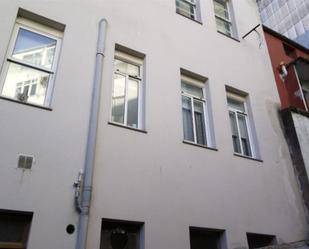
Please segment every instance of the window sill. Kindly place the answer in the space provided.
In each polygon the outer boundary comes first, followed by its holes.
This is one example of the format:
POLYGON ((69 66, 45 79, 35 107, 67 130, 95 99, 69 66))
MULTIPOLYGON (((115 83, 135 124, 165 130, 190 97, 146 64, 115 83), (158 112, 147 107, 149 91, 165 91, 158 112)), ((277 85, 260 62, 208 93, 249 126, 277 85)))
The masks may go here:
POLYGON ((224 33, 217 30, 217 34, 218 33, 227 37, 235 41, 240 42, 240 40, 238 40, 238 39, 228 35, 224 33))
POLYGON ((234 157, 235 156, 247 159, 260 162, 261 162, 262 164, 263 160, 251 157, 243 155, 236 153, 234 153, 234 157))
POLYGON ((127 129, 135 131, 142 133, 148 134, 146 133, 149 133, 145 130, 140 129, 127 126, 126 126, 122 124, 110 121, 109 120, 108 124, 111 125, 127 129))
POLYGON ((219 151, 217 150, 219 149, 211 147, 204 145, 199 144, 191 142, 192 141, 183 140, 183 143, 186 144, 195 146, 211 150, 215 151, 219 151))
POLYGON ((2 96, 0 96, 0 100, 1 99, 9 101, 20 104, 33 107, 46 110, 50 111, 54 110, 52 108, 43 106, 30 103, 24 102, 19 101, 14 99, 2 96))
POLYGON ((17 249, 21 249, 25 248, 25 244, 22 242, 0 242, 0 248, 8 248, 17 249))
POLYGON ((197 23, 201 25, 202 25, 204 24, 200 21, 189 17, 178 12, 177 11, 176 9, 176 13, 188 19, 197 23))

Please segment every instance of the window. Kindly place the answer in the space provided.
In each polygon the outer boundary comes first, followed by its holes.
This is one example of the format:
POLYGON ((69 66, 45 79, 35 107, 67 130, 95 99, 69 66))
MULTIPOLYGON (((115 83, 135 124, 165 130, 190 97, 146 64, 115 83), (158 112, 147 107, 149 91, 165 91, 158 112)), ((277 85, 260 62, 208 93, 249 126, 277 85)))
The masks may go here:
POLYGON ((114 77, 112 99, 112 106, 111 121, 127 126, 134 128, 141 129, 143 128, 142 116, 143 96, 143 91, 142 68, 143 60, 139 58, 129 55, 119 51, 116 51, 115 55, 114 66, 114 77))
POLYGON ((199 0, 176 0, 176 11, 177 13, 194 20, 201 22, 199 4, 199 0))
POLYGON ((15 248, 22 249, 26 249, 30 228, 32 217, 32 213, 26 213, 0 210, 0 249, 15 248))
POLYGON ((296 58, 296 50, 292 47, 286 44, 287 43, 282 43, 283 47, 284 50, 286 55, 293 58, 296 58))
POLYGON ((271 246, 277 244, 276 239, 276 237, 272 235, 268 235, 251 233, 247 233, 247 242, 248 240, 249 249, 251 249, 265 247, 271 246))
POLYGON ((229 114, 230 123, 231 127, 232 137, 234 151, 235 153, 250 157, 254 157, 254 153, 252 146, 252 137, 250 131, 249 121, 247 109, 246 100, 244 97, 231 93, 227 93, 227 99, 229 114))
POLYGON ((181 14, 192 19, 195 19, 196 14, 196 4, 194 0, 176 0, 176 7, 177 13, 181 14))
POLYGON ((202 228, 190 227, 190 249, 198 249, 202 248, 213 249, 224 249, 226 248, 226 244, 225 231, 223 230, 202 228))
POLYGON ((39 24, 24 18, 18 17, 15 26, 7 54, 6 60, 2 71, 0 84, 1 94, 4 97, 10 98, 19 101, 44 106, 49 106, 51 101, 51 97, 60 47, 62 32, 53 29, 39 24))
POLYGON ((302 105, 300 105, 300 107, 308 112, 309 110, 309 73, 308 75, 309 67, 309 61, 301 58, 295 61, 295 67, 297 75, 297 79, 296 79, 298 82, 299 83, 297 88, 299 89, 298 94, 296 91, 293 95, 298 97, 302 99, 302 105))
POLYGON ((210 146, 210 140, 207 127, 208 121, 207 123, 208 118, 206 108, 205 87, 205 83, 189 77, 182 74, 181 79, 181 84, 182 106, 183 128, 184 140, 201 145, 210 146))
POLYGON ((230 7, 230 0, 214 0, 214 7, 216 22, 217 30, 222 33, 229 36, 233 36, 233 30, 231 14, 230 7))
POLYGON ((309 83, 308 81, 305 85, 305 82, 302 86, 302 89, 304 97, 307 107, 308 109, 309 103, 309 83))
POLYGON ((141 222, 123 221, 107 219, 102 219, 101 236, 101 242, 100 249, 139 249, 143 248, 142 242, 143 240, 143 227, 144 223, 141 222))

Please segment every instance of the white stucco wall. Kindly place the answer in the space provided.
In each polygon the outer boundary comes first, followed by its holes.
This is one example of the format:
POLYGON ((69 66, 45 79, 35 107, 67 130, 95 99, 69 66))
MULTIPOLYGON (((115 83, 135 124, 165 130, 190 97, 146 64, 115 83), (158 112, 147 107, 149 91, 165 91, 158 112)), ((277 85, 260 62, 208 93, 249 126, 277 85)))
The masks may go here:
MULTIPOLYGON (((65 226, 70 223, 76 224, 77 218, 73 208, 73 183, 79 170, 83 165, 88 113, 93 75, 98 22, 104 16, 109 22, 107 35, 101 94, 101 105, 97 144, 93 194, 88 237, 88 249, 99 249, 101 218, 145 221, 145 248, 189 248, 189 226, 225 229, 229 249, 246 246, 246 232, 250 232, 276 235, 280 243, 304 239, 307 229, 301 198, 299 194, 288 150, 279 125, 277 111, 279 101, 265 44, 260 48, 255 32, 239 43, 216 32, 212 1, 200 0, 203 26, 175 13, 175 0, 72 0, 60 1, 6 0, 0 2, 0 61, 3 62, 17 12, 20 7, 62 23, 66 25, 52 104, 53 111, 47 111, 10 102, 0 99, 1 154, 0 169, 0 208, 34 211, 34 215, 29 242, 29 249, 51 248, 74 248, 75 235, 70 236, 65 233, 65 226), (147 134, 137 132, 108 124, 110 117, 113 65, 115 42, 145 54, 146 93, 145 98, 145 123, 147 134), (214 122, 215 137, 218 152, 183 144, 180 89, 180 67, 207 77, 214 122), (227 110, 225 84, 249 93, 262 162, 255 161, 234 156, 227 110), (36 162, 32 171, 23 173, 16 169, 17 153, 35 154, 36 162)), ((255 1, 239 0, 233 2, 238 34, 243 35, 260 22, 255 1)))
POLYGON ((75 242, 75 235, 68 235, 65 228, 69 224, 77 224, 78 216, 74 209, 74 192, 73 183, 76 179, 79 170, 83 168, 90 102, 92 80, 93 76, 96 33, 96 21, 89 25, 89 20, 76 25, 77 16, 73 14, 67 15, 67 11, 71 8, 73 2, 53 1, 0 1, 0 66, 4 62, 7 48, 19 6, 35 13, 67 25, 63 40, 62 48, 51 105, 52 111, 45 110, 0 99, 0 177, 0 209, 6 209, 34 212, 28 246, 29 249, 52 248, 74 248, 75 242), (19 153, 34 155, 35 161, 31 171, 23 171, 16 168, 19 153), (89 26, 93 26, 93 30, 89 31, 89 26), (85 47, 85 43, 92 44, 85 47))
MULTIPOLYGON (((113 1, 101 15, 107 18, 109 25, 102 90, 101 110, 96 156, 96 166, 94 176, 95 183, 88 241, 89 248, 98 248, 100 235, 100 217, 127 220, 145 221, 145 248, 189 248, 189 226, 193 226, 226 229, 228 248, 247 246, 246 232, 251 232, 276 235, 279 242, 294 241, 304 238, 307 228, 301 200, 298 190, 288 150, 278 121, 277 112, 279 100, 270 65, 265 44, 259 49, 257 37, 255 33, 239 43, 216 33, 212 1, 201 1, 203 26, 176 14, 174 1, 161 1, 137 1, 133 6, 131 1, 113 1), (118 43, 146 54, 146 135, 106 124, 110 119, 114 43, 118 43), (211 95, 216 141, 218 152, 183 144, 180 90, 180 67, 207 77, 211 95), (226 84, 249 93, 256 130, 263 163, 233 156, 233 152, 226 103, 225 88, 226 84), (109 8, 113 10, 111 15, 109 8)), ((254 1, 241 1, 234 1, 234 10, 239 34, 243 35, 259 22, 258 14, 254 1)))

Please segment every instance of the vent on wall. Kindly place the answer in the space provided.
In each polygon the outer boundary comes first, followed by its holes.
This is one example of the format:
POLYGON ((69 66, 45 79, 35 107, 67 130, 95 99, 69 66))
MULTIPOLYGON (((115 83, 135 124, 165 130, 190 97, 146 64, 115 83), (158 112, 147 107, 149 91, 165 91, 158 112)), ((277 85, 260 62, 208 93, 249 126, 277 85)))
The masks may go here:
POLYGON ((31 169, 34 162, 34 158, 33 156, 25 155, 19 155, 18 162, 18 168, 27 169, 31 169))

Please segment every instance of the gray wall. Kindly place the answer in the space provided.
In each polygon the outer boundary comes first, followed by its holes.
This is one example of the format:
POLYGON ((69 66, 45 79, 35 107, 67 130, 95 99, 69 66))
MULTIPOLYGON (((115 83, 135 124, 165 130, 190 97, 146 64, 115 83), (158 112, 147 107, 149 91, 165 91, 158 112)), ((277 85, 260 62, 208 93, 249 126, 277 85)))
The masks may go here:
POLYGON ((303 158, 307 173, 308 175, 309 171, 309 118, 300 114, 294 113, 292 113, 292 115, 296 132, 297 133, 297 137, 300 145, 303 158))
MULTIPOLYGON (((109 22, 102 83, 101 108, 97 144, 93 194, 88 237, 88 249, 99 249, 101 218, 110 218, 141 221, 145 221, 145 248, 189 248, 189 226, 194 226, 226 229, 229 249, 247 245, 245 232, 252 232, 276 235, 280 242, 301 240, 305 237, 307 226, 301 200, 288 151, 278 122, 277 111, 279 101, 265 43, 259 50, 259 41, 255 33, 239 43, 216 32, 212 1, 200 0, 203 26, 175 13, 175 0, 92 0, 86 1, 78 0, 54 1, 6 0, 0 2, 0 61, 3 62, 17 12, 20 7, 62 23, 66 25, 52 104, 53 111, 47 111, 10 102, 0 99, 1 128, 0 195, 0 208, 34 211, 34 215, 28 248, 35 249, 48 248, 73 248, 75 237, 65 234, 65 226, 69 223, 76 224, 77 218, 73 208, 73 183, 79 169, 83 167, 86 135, 98 22, 104 16, 109 22), (107 124, 110 118, 114 50, 115 42, 145 54, 146 75, 145 118, 147 134, 137 132, 107 124), (214 122, 217 151, 183 144, 180 89, 180 67, 207 77, 214 122), (234 156, 227 112, 225 85, 229 85, 249 93, 262 162, 255 161, 234 156), (16 170, 17 153, 34 154, 37 162, 30 173, 16 170)), ((255 1, 239 0, 233 2, 238 32, 241 36, 260 22, 255 1)))

